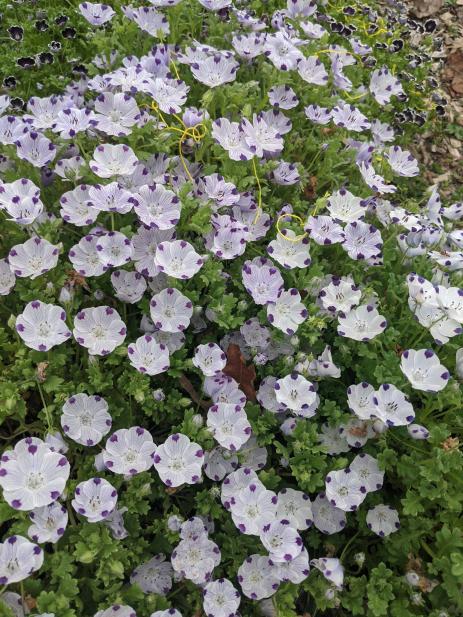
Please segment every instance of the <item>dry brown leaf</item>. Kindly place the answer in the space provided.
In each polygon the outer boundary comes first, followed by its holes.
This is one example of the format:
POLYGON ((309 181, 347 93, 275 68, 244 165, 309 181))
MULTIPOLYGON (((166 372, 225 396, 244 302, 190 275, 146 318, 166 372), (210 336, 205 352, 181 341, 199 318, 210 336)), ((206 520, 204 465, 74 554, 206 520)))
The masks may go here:
POLYGON ((255 401, 256 399, 256 392, 254 386, 254 381, 256 378, 256 374, 254 366, 252 365, 247 366, 242 355, 239 345, 231 343, 226 353, 227 357, 227 363, 222 372, 236 380, 248 400, 255 401))
POLYGON ((39 362, 37 365, 37 378, 39 382, 43 383, 46 379, 46 372, 49 365, 49 362, 43 361, 44 362, 39 362))
POLYGON ((310 176, 308 184, 304 187, 304 195, 306 199, 311 200, 315 198, 316 196, 316 192, 318 181, 317 177, 315 176, 310 176))
POLYGON ((37 602, 36 598, 32 597, 31 595, 27 595, 24 599, 24 601, 28 609, 31 610, 35 609, 37 606, 37 602))

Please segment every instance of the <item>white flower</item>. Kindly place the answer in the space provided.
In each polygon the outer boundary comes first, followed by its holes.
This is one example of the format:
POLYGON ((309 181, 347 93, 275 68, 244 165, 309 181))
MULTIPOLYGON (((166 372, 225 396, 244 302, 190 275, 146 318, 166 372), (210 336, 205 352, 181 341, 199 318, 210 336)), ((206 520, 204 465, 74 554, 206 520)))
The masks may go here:
POLYGON ((368 528, 381 537, 385 537, 397 531, 400 526, 398 512, 390 506, 382 504, 379 504, 369 510, 366 517, 366 521, 368 528))
POLYGON ((321 289, 318 296, 324 308, 331 313, 349 313, 354 307, 358 305, 361 297, 361 292, 350 279, 342 278, 333 278, 329 284, 321 289))
POLYGON ((215 617, 229 617, 235 615, 241 601, 241 598, 239 593, 228 579, 221 578, 216 581, 210 582, 205 585, 203 592, 203 608, 206 614, 215 617))
POLYGON ((406 395, 403 393, 392 384, 383 384, 374 394, 373 401, 375 408, 375 415, 386 424, 389 426, 402 426, 410 424, 414 420, 415 416, 412 404, 408 401, 406 395))
POLYGON ((81 311, 75 316, 73 335, 77 342, 88 349, 90 354, 95 355, 107 355, 111 352, 123 342, 126 336, 126 326, 115 309, 107 306, 101 306, 93 308, 88 308, 81 311))
POLYGON ((275 562, 288 562, 293 560, 301 553, 303 546, 302 540, 296 529, 291 526, 288 520, 285 519, 281 520, 276 520, 266 524, 260 534, 261 541, 270 554, 270 558, 275 562))
POLYGON ((380 315, 376 308, 371 305, 362 305, 351 310, 347 315, 341 314, 338 316, 339 324, 337 330, 340 335, 359 341, 368 341, 374 338, 380 334, 385 330, 387 323, 384 316, 380 315))
POLYGON ((100 234, 97 238, 97 241, 95 246, 100 260, 105 268, 115 267, 123 265, 129 262, 132 257, 133 248, 130 240, 123 234, 117 231, 100 234))
POLYGON ((29 513, 29 517, 33 524, 28 529, 28 536, 35 542, 43 543, 46 542, 56 543, 63 535, 68 522, 68 515, 66 507, 57 502, 54 502, 49 505, 34 509, 29 513))
POLYGON ((347 398, 349 408, 355 413, 358 418, 365 420, 370 419, 375 413, 375 407, 373 398, 375 393, 374 387, 364 381, 363 383, 349 386, 347 390, 348 397, 347 398))
POLYGON ((386 153, 386 157, 392 169, 397 175, 407 177, 413 177, 419 174, 418 162, 408 150, 402 150, 401 146, 394 145, 389 148, 386 153))
POLYGON ((308 314, 307 310, 301 301, 301 297, 299 292, 296 288, 292 288, 287 291, 283 290, 280 291, 277 298, 274 302, 269 302, 267 306, 267 314, 269 322, 274 326, 289 335, 295 334, 300 324, 304 322, 308 314))
POLYGON ((389 70, 385 65, 379 69, 374 70, 371 76, 369 88, 377 102, 381 105, 385 105, 390 102, 392 96, 394 95, 403 94, 403 89, 400 82, 389 70))
POLYGON ((322 61, 316 56, 309 56, 297 61, 297 70, 302 79, 307 82, 314 85, 326 85, 328 81, 328 74, 322 61))
POLYGON ((152 458, 156 448, 150 433, 141 427, 134 426, 128 429, 120 429, 111 435, 107 441, 103 453, 103 460, 105 467, 114 473, 124 475, 134 475, 147 470, 152 466, 153 462, 152 458))
POLYGON ((291 230, 285 230, 282 232, 284 237, 278 234, 275 240, 271 241, 267 248, 268 254, 281 265, 287 269, 300 268, 305 268, 309 266, 311 262, 309 247, 309 242, 307 238, 303 238, 299 240, 294 240, 296 234, 291 230))
POLYGON ((332 505, 323 492, 315 498, 312 504, 313 519, 314 525, 322 533, 330 535, 342 531, 346 525, 346 515, 344 511, 332 505))
POLYGON ((196 80, 212 88, 235 80, 237 71, 239 67, 239 63, 232 57, 226 57, 222 54, 209 57, 198 63, 194 62, 190 66, 192 73, 196 80))
POLYGON ((424 426, 414 423, 407 425, 407 430, 411 438, 417 440, 427 440, 429 437, 429 432, 424 426))
POLYGON ((130 363, 139 371, 148 375, 156 375, 166 371, 170 365, 169 352, 166 346, 157 342, 152 336, 146 334, 138 338, 136 342, 128 345, 127 351, 130 363))
POLYGON ((230 451, 225 449, 220 446, 218 446, 205 453, 205 457, 204 472, 207 477, 217 482, 224 479, 224 477, 233 471, 238 467, 238 456, 230 451))
POLYGON ((155 263, 161 272, 178 279, 188 279, 193 277, 201 268, 205 260, 196 252, 191 244, 183 240, 174 240, 172 241, 164 241, 157 245, 155 257, 155 263))
POLYGON ((317 396, 313 384, 297 373, 293 373, 281 379, 277 380, 274 387, 277 401, 297 414, 306 417, 310 417, 314 415, 317 404, 317 396))
POLYGON ((166 557, 161 553, 153 557, 148 561, 137 567, 132 573, 130 579, 131 584, 137 583, 144 593, 152 593, 165 596, 170 590, 172 586, 172 580, 173 570, 169 561, 165 561, 166 557))
POLYGON ((245 596, 254 600, 260 600, 272 596, 278 589, 280 582, 278 574, 278 568, 273 565, 269 557, 262 556, 262 555, 255 554, 247 557, 238 570, 238 580, 245 596))
POLYGON ((90 446, 97 444, 111 429, 112 419, 108 411, 108 405, 104 399, 97 395, 88 395, 84 393, 79 393, 72 396, 64 403, 60 420, 64 433, 79 444, 90 446))
POLYGON ((200 369, 205 376, 212 376, 220 372, 226 365, 226 356, 222 349, 215 343, 201 344, 196 348, 194 357, 192 361, 195 366, 200 369))
POLYGON ((339 559, 335 558, 322 558, 311 560, 310 564, 320 570, 325 578, 334 584, 337 588, 341 588, 343 583, 344 577, 344 570, 339 559))
POLYGON ((66 326, 66 312, 59 306, 48 304, 35 300, 27 304, 23 312, 16 317, 16 330, 21 338, 28 347, 40 351, 47 351, 56 345, 63 343, 71 337, 71 333, 66 326))
POLYGON ((22 536, 14 535, 5 539, 4 543, 0 543, 0 584, 4 586, 24 580, 34 572, 40 569, 43 563, 44 557, 43 550, 37 545, 31 542, 22 536))
POLYGON ((14 273, 13 273, 7 260, 5 259, 0 259, 0 296, 8 295, 13 288, 16 282, 16 278, 14 273))
POLYGON ((75 490, 75 495, 72 501, 72 506, 76 512, 87 518, 88 522, 93 523, 104 520, 115 509, 118 497, 116 489, 107 481, 102 478, 92 478, 78 484, 75 490))
POLYGON ((247 442, 251 433, 251 428, 246 413, 242 407, 238 405, 224 403, 220 403, 209 408, 207 416, 207 426, 212 433, 217 442, 223 447, 229 450, 234 451, 239 450, 243 444, 247 442))
POLYGON ((231 512, 233 521, 236 526, 243 534, 250 535, 259 535, 264 525, 275 519, 277 498, 276 494, 272 491, 267 490, 264 486, 258 479, 251 475, 243 478, 239 476, 238 477, 242 484, 233 487, 233 490, 228 489, 230 496, 230 502, 225 501, 225 507, 228 502, 231 512), (250 481, 246 484, 243 483, 248 481, 250 476, 250 481))
POLYGON ((95 235, 86 235, 80 239, 79 243, 73 246, 69 252, 69 259, 77 272, 85 277, 100 276, 108 269, 100 259, 100 253, 95 246, 98 244, 98 237, 95 235))
POLYGON ((360 198, 355 196, 346 189, 342 188, 331 195, 327 203, 327 209, 334 220, 349 223, 359 220, 366 214, 366 202, 360 198))
POLYGON ((45 239, 36 236, 31 238, 22 244, 15 245, 10 250, 8 256, 8 261, 11 269, 16 276, 34 279, 46 272, 52 269, 57 265, 59 256, 59 247, 52 244, 45 239))
POLYGON ((325 487, 326 495, 332 505, 344 511, 352 511, 356 510, 366 497, 367 491, 363 481, 357 473, 350 471, 348 468, 330 472, 326 477, 325 487))
POLYGON ((210 578, 215 567, 220 563, 221 555, 220 551, 217 545, 208 538, 205 533, 193 539, 182 539, 172 553, 171 560, 174 570, 197 585, 204 585, 210 578))
POLYGON ((173 191, 167 189, 161 184, 140 186, 134 198, 134 208, 137 215, 143 224, 149 227, 153 227, 157 229, 166 230, 173 228, 179 222, 181 209, 180 201, 173 191))
POLYGON ((150 313, 155 327, 164 332, 170 332, 174 333, 181 332, 187 328, 193 313, 193 306, 191 301, 179 291, 174 288, 167 288, 152 297, 150 304, 150 313))
POLYGON ((0 486, 2 486, 4 499, 11 507, 20 510, 30 510, 47 505, 55 501, 63 493, 70 471, 70 466, 65 456, 52 450, 41 439, 29 437, 17 442, 13 450, 9 450, 3 453, 0 463, 0 486))
POLYGON ((110 145, 112 144, 101 144, 94 150, 93 157, 89 164, 92 171, 101 178, 108 178, 115 176, 131 175, 135 170, 138 160, 133 151, 130 147, 124 144, 110 145))
POLYGON ((111 282, 115 291, 115 296, 123 302, 134 304, 140 301, 143 296, 147 286, 146 280, 144 278, 139 272, 135 272, 123 270, 116 270, 111 275, 111 282))
POLYGON ((284 146, 284 142, 282 137, 277 128, 265 121, 263 116, 254 114, 251 122, 247 118, 243 118, 240 126, 244 136, 245 141, 251 152, 258 157, 262 157, 265 153, 278 153, 282 151, 284 146))
POLYGON ((279 520, 284 519, 289 520, 291 526, 298 530, 305 530, 311 526, 313 518, 311 503, 309 497, 304 493, 291 488, 284 488, 278 494, 278 498, 276 516, 279 520))
POLYGON ((450 377, 448 370, 441 364, 437 355, 432 350, 426 349, 415 350, 411 349, 403 352, 401 359, 400 367, 414 389, 429 392, 438 392, 445 388, 450 377))
POLYGON ((384 471, 380 470, 377 460, 371 456, 365 453, 361 453, 355 457, 349 466, 349 469, 355 473, 361 480, 367 491, 370 492, 381 489, 384 477, 384 471))
POLYGON ((154 466, 162 481, 169 487, 176 487, 182 484, 195 484, 201 480, 201 470, 204 463, 204 452, 197 443, 191 442, 189 438, 182 434, 177 433, 168 437, 166 441, 157 448, 153 458, 154 462, 154 466))

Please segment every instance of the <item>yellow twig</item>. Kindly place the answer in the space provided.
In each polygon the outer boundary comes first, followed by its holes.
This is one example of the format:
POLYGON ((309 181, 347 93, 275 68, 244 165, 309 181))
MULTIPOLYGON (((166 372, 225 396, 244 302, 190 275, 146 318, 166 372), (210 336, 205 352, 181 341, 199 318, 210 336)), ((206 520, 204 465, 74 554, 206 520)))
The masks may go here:
POLYGON ((306 232, 292 238, 285 235, 280 228, 280 223, 283 219, 288 218, 296 220, 303 227, 303 219, 299 216, 295 214, 290 213, 286 213, 279 216, 276 223, 276 227, 278 235, 287 241, 295 243, 299 242, 305 238, 309 234, 306 232))
POLYGON ((177 114, 172 114, 181 125, 182 128, 170 125, 168 125, 157 104, 153 102, 150 107, 159 117, 166 126, 161 129, 161 131, 173 131, 181 134, 178 142, 179 156, 185 171, 192 184, 194 180, 189 170, 183 155, 182 148, 183 142, 190 137, 195 143, 199 143, 204 138, 207 133, 207 128, 204 123, 199 123, 192 127, 186 127, 182 119, 177 114))

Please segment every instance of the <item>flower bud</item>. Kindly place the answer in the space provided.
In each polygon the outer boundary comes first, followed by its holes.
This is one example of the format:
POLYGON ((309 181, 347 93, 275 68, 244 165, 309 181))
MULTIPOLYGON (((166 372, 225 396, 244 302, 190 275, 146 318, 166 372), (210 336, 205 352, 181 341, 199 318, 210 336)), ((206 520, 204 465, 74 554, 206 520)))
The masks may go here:
POLYGON ((153 389, 152 395, 154 400, 158 402, 164 401, 166 397, 165 394, 161 388, 159 388, 154 390, 153 389))
POLYGON ((411 586, 418 586, 420 579, 419 575, 415 572, 414 571, 410 571, 406 573, 405 578, 407 583, 411 586))
POLYGON ((336 593, 334 589, 332 588, 330 588, 325 591, 325 598, 329 601, 331 601, 335 599, 336 595, 336 593))
POLYGON ((365 553, 361 552, 354 554, 354 560, 358 567, 362 567, 365 561, 365 553))
POLYGON ((74 293, 66 287, 62 287, 58 298, 60 303, 65 304, 70 303, 72 300, 74 293))
POLYGON ((182 518, 177 515, 172 515, 168 518, 167 522, 167 526, 170 531, 177 532, 179 531, 181 527, 183 522, 182 518))
POLYGON ((378 419, 376 420, 375 420, 372 427, 376 434, 381 434, 388 430, 388 425, 386 424, 382 421, 378 419))
POLYGON ((204 421, 202 416, 200 415, 202 414, 195 414, 192 419, 194 425, 199 428, 203 426, 204 425, 204 421))

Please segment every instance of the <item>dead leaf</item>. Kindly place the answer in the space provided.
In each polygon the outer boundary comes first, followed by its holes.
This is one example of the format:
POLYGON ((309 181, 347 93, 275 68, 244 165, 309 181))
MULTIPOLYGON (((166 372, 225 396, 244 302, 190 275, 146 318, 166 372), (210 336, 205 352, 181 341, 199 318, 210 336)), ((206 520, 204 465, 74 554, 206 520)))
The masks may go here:
POLYGON ((88 284, 87 283, 85 277, 74 270, 71 270, 67 272, 68 277, 65 283, 66 286, 66 283, 69 287, 82 286, 84 289, 89 290, 88 284))
POLYGON ((316 192, 318 181, 317 177, 315 176, 310 176, 308 184, 304 187, 304 194, 305 198, 309 200, 313 200, 316 196, 316 192))
POLYGON ((49 362, 43 361, 44 362, 39 362, 37 365, 37 378, 40 383, 43 383, 46 379, 46 372, 49 365, 49 362))
POLYGON ((459 448, 460 443, 458 438, 452 437, 448 437, 446 440, 441 443, 441 446, 443 450, 449 452, 449 451, 453 451, 459 448))
POLYGON ((256 377, 255 367, 253 365, 247 366, 242 355, 239 345, 231 343, 226 353, 227 357, 227 363, 222 372, 236 380, 248 400, 255 401, 256 399, 256 392, 254 386, 254 381, 256 377))
POLYGON ((37 606, 37 600, 33 597, 31 595, 27 595, 24 599, 24 601, 28 609, 31 610, 35 609, 37 606))
POLYGON ((427 17, 435 15, 443 6, 445 0, 412 0, 413 7, 412 12, 419 18, 427 17))

